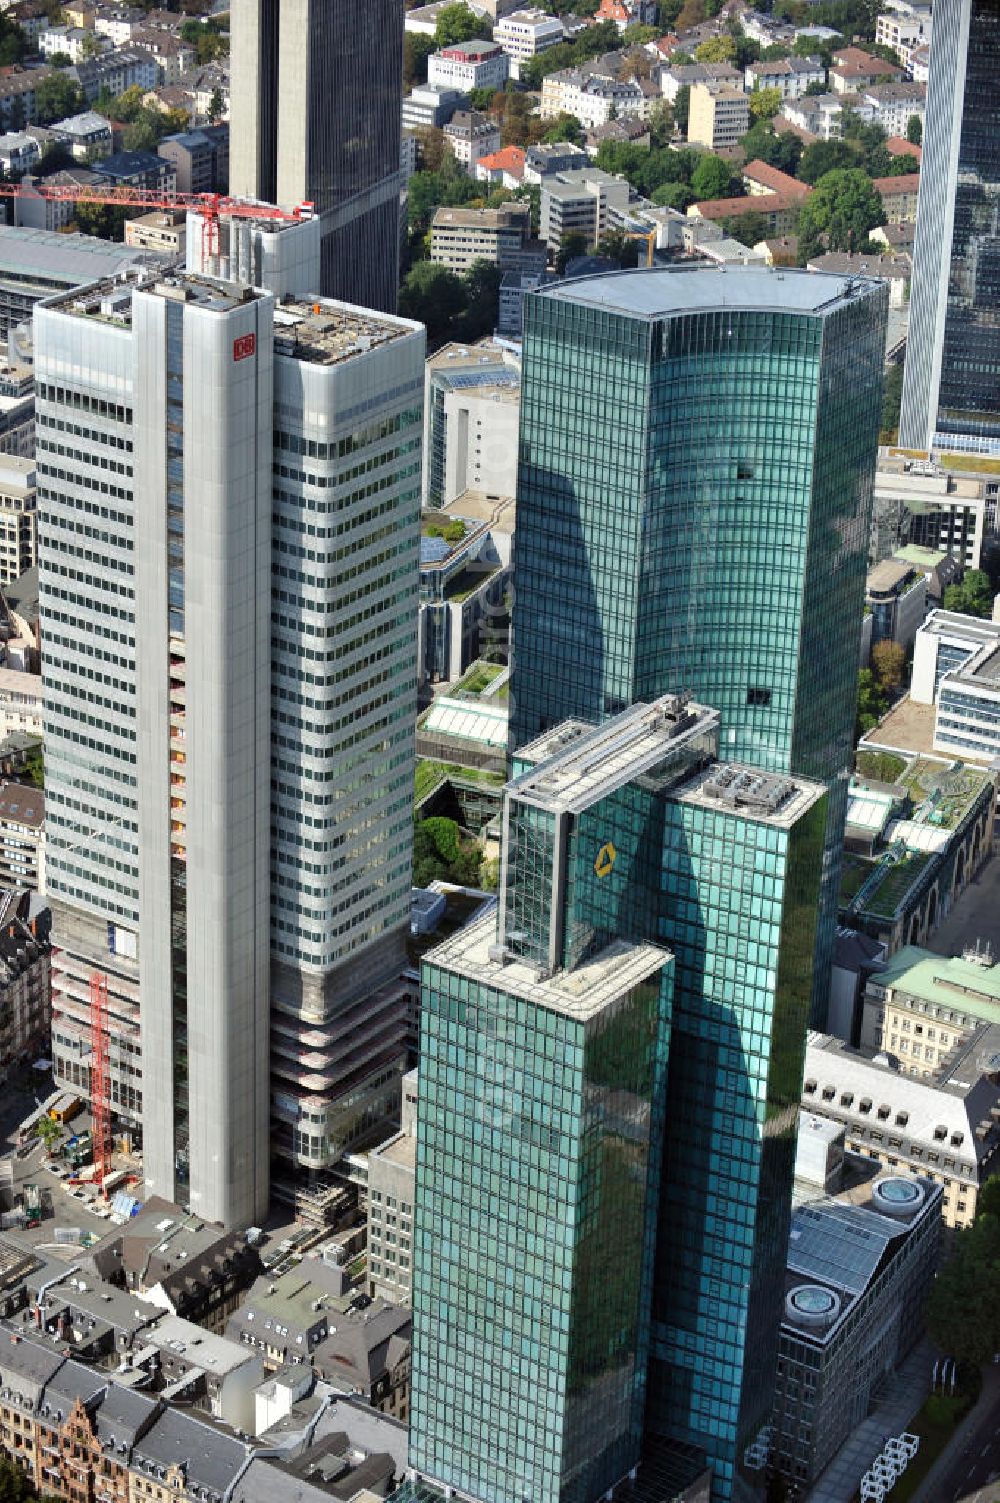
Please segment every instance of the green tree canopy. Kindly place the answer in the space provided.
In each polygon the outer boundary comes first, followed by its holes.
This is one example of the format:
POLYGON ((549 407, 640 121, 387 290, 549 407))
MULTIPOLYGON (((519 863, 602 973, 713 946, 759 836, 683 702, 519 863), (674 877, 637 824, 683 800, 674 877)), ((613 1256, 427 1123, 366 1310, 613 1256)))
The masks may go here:
MULTIPOLYGON (((767 220, 758 212, 748 209, 745 213, 728 217, 721 222, 725 233, 746 246, 751 247, 768 238, 770 233, 767 220)), ((752 195, 747 201, 751 205, 753 201, 752 195)))
POLYGON ((759 159, 791 175, 795 175, 803 152, 803 144, 800 138, 791 132, 778 134, 766 120, 757 120, 740 142, 747 161, 759 159))
POLYGON ((906 139, 913 144, 922 145, 923 123, 921 116, 915 114, 910 116, 907 123, 906 134, 906 139))
POLYGON ((584 131, 582 125, 576 117, 565 112, 558 115, 547 127, 542 138, 544 142, 553 144, 563 142, 575 144, 582 144, 584 137, 584 131))
POLYGON ((943 1352, 962 1362, 978 1367, 990 1361, 1000 1347, 1000 1212, 996 1177, 990 1177, 981 1193, 973 1225, 957 1231, 951 1257, 939 1271, 930 1292, 926 1312, 928 1333, 943 1352))
POLYGON ((884 221, 884 211, 880 195, 865 172, 859 169, 837 169, 824 175, 802 205, 798 215, 799 259, 801 265, 821 250, 855 252, 867 245, 870 231, 884 221))
POLYGON ((435 49, 435 42, 433 38, 425 34, 404 31, 403 50, 403 78, 405 89, 411 89, 416 85, 426 81, 428 69, 427 64, 428 57, 435 49))
POLYGON ((735 59, 737 50, 735 38, 728 34, 709 38, 696 47, 694 55, 697 61, 705 63, 726 63, 731 62, 735 59))
POLYGON ((39 123, 46 124, 80 112, 85 108, 85 100, 81 89, 75 81, 56 72, 40 80, 35 89, 36 118, 39 123))
POLYGON ((434 40, 437 48, 449 47, 465 41, 492 36, 489 21, 473 12, 465 3, 458 2, 446 6, 438 13, 434 40))
POLYGON ((561 275, 565 271, 568 263, 576 257, 586 254, 588 247, 587 236, 581 231, 572 230, 563 234, 556 257, 555 268, 561 275))
POLYGON ((708 200, 728 197, 731 193, 733 173, 731 165, 722 158, 711 153, 706 153, 700 159, 692 174, 691 187, 697 200, 708 200))
POLYGON ((678 90, 673 103, 674 117, 677 128, 686 136, 689 122, 690 96, 690 86, 686 84, 681 86, 678 90))
POLYGON ((976 569, 966 571, 960 583, 945 587, 943 603, 945 609, 968 615, 985 618, 992 614, 993 598, 989 577, 984 571, 976 569))
POLYGON ((503 272, 496 264, 480 258, 463 275, 466 305, 461 317, 458 332, 459 337, 470 342, 493 333, 497 323, 499 292, 503 272))
POLYGON ((857 166, 856 154, 846 142, 838 140, 821 141, 810 143, 801 154, 797 175, 801 180, 810 184, 815 184, 829 172, 840 168, 847 169, 857 166))
POLYGON ((781 109, 783 96, 777 87, 765 87, 753 91, 749 96, 749 105, 750 113, 755 121, 768 120, 777 115, 781 109))
POLYGON ((651 200, 655 205, 672 208, 684 212, 694 200, 694 196, 689 186, 682 182, 667 182, 654 189, 651 195, 651 200))
POLYGON ((28 1503, 37 1498, 37 1493, 27 1472, 5 1455, 0 1455, 0 1503, 28 1503))
POLYGON ((861 669, 858 678, 858 694, 856 732, 856 740, 874 728, 888 708, 888 701, 887 697, 870 669, 861 669))
POLYGON ((432 344, 440 342, 447 334, 453 320, 464 312, 466 307, 466 291, 462 281, 456 274, 444 266, 428 261, 420 261, 411 267, 404 280, 399 294, 399 311, 404 316, 425 323, 429 340, 432 344))

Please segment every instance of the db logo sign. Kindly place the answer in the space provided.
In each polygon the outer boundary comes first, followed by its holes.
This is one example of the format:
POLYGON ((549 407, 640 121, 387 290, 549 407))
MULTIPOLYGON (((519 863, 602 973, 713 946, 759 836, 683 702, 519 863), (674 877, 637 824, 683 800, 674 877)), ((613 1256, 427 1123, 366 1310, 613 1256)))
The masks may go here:
POLYGON ((235 339, 233 345, 233 361, 238 361, 254 356, 256 348, 256 334, 250 333, 235 339))

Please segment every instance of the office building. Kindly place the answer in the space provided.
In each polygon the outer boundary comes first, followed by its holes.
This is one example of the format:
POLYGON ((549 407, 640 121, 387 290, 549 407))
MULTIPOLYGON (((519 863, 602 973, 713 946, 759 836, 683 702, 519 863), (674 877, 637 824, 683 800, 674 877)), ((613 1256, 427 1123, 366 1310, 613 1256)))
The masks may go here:
POLYGON ((881 562, 869 571, 866 582, 865 602, 867 610, 866 621, 870 622, 870 647, 885 641, 897 643, 909 652, 927 610, 927 584, 922 572, 904 561, 893 558, 881 562))
POLYGON ((718 714, 667 695, 651 705, 636 704, 597 729, 575 722, 558 725, 519 752, 505 796, 500 911, 448 940, 424 961, 413 1300, 415 1328, 412 1459, 419 1473, 493 1503, 521 1497, 525 1476, 538 1496, 595 1499, 639 1459, 634 1401, 645 1391, 646 1430, 713 1471, 717 1498, 731 1499, 744 1452, 768 1419, 793 1171, 795 1117, 808 1008, 826 798, 820 785, 717 761, 718 714), (579 1093, 614 1088, 617 1105, 595 1122, 591 1149, 616 1162, 615 1135, 628 1130, 630 1171, 600 1176, 572 1278, 562 1264, 571 1254, 582 1203, 550 1158, 578 1134, 579 1093), (660 944, 661 1008, 672 998, 667 1036, 650 999, 639 1013, 627 990, 656 957, 660 944), (591 1078, 589 1031, 610 1007, 607 1065, 591 1078), (502 1156, 502 1204, 483 1170, 483 1152, 502 1156), (668 1045, 665 1117, 655 1084, 655 1056, 668 1045), (649 1179, 647 1127, 657 1138, 663 1121, 658 1181, 649 1179), (566 1340, 590 1378, 566 1387, 566 1340), (502 1410, 503 1434, 489 1453, 480 1445, 484 1410, 493 1436, 502 1410), (527 1325, 540 1347, 515 1342, 505 1351, 504 1333, 527 1325), (649 1219, 658 1225, 651 1283, 645 1270, 649 1219), (544 1415, 535 1433, 518 1414, 536 1411, 544 1393, 544 1415), (545 1212, 523 1197, 546 1185, 545 1212), (650 1317, 648 1379, 641 1371, 650 1317), (539 1446, 525 1456, 524 1436, 533 1432, 539 1446), (620 1029, 633 1041, 611 1047, 620 1029))
POLYGON ((230 1226, 258 1220, 267 1204, 268 1155, 322 1168, 390 1109, 394 1084, 405 1063, 405 996, 394 982, 408 921, 423 333, 416 325, 332 303, 299 302, 190 276, 138 284, 104 283, 47 305, 37 324, 39 494, 52 542, 39 561, 46 624, 46 740, 50 841, 49 883, 60 961, 53 1031, 56 1074, 79 1085, 89 1065, 89 977, 107 975, 112 1108, 143 1125, 147 1187, 230 1226), (95 592, 86 556, 98 496, 110 584, 95 592), (302 570, 307 527, 336 539, 302 570), (65 466, 67 424, 77 427, 86 412, 87 441, 65 466), (139 1023, 155 1070, 142 1072, 139 1023), (85 350, 80 375, 65 352, 85 350))
POLYGON ((924 451, 934 447, 1000 455, 1000 336, 997 331, 1000 302, 996 264, 995 199, 1000 186, 1000 155, 997 123, 1000 106, 1000 24, 992 0, 945 0, 935 8, 933 49, 928 86, 909 331, 900 423, 900 444, 924 451))
POLYGON ((431 260, 460 273, 467 271, 479 260, 486 260, 504 270, 544 270, 546 259, 544 247, 530 238, 530 205, 512 201, 497 208, 441 207, 435 210, 431 224, 431 260))
POLYGON ((680 683, 722 712, 722 755, 773 772, 794 772, 835 785, 825 857, 824 919, 816 965, 816 1020, 825 1007, 856 700, 856 640, 862 613, 882 375, 887 289, 881 284, 808 273, 742 267, 633 271, 558 285, 525 300, 517 571, 513 619, 512 748, 568 716, 595 721, 680 683))
POLYGON ((974 950, 964 957, 941 957, 915 946, 906 946, 868 979, 863 999, 859 1045, 866 1051, 888 1053, 898 1059, 901 1071, 926 1080, 935 1078, 943 1072, 956 1049, 966 1044, 979 1026, 1000 1024, 1000 966, 974 950))
POLYGON ((39 300, 105 276, 112 276, 132 265, 164 264, 146 252, 88 236, 14 226, 0 226, 0 339, 6 339, 15 326, 31 320, 33 307, 39 300))
POLYGON ((914 649, 911 697, 915 703, 936 706, 933 749, 942 754, 988 762, 1000 756, 1000 623, 941 610, 932 611, 917 634, 914 649))
POLYGON ((428 60, 428 83, 459 89, 465 93, 478 88, 495 89, 503 87, 509 75, 510 59, 500 46, 491 41, 471 40, 458 43, 431 54, 428 60))
POLYGON ((364 307, 393 310, 397 299, 400 232, 400 136, 403 12, 398 0, 376 0, 362 7, 325 7, 320 0, 248 0, 235 9, 232 31, 230 192, 290 207, 311 200, 323 220, 321 292, 364 307))
POLYGON ((425 514, 422 530, 420 572, 420 611, 418 635, 418 679, 421 684, 458 679, 479 657, 505 662, 509 655, 509 602, 512 584, 512 498, 469 490, 443 511, 425 514))
POLYGON ((997 1169, 1000 1144, 1000 1087, 995 1082, 997 1073, 983 1074, 974 1048, 955 1050, 948 1066, 930 1081, 903 1074, 895 1063, 868 1057, 833 1037, 812 1032, 807 1043, 802 1098, 803 1109, 844 1126, 847 1152, 874 1160, 883 1172, 914 1174, 930 1179, 942 1187, 941 1216, 948 1228, 969 1226, 974 1219, 979 1189, 997 1169))
POLYGON ((29 569, 34 568, 37 558, 35 465, 33 460, 4 455, 0 460, 0 585, 7 586, 29 569))
POLYGON ((897 1173, 858 1182, 834 1196, 803 1205, 794 1212, 788 1250, 773 1421, 772 1462, 781 1475, 801 1490, 810 1487, 837 1451, 869 1413, 881 1385, 887 1384, 922 1332, 924 1307, 936 1266, 941 1230, 941 1188, 928 1177, 897 1173))
POLYGON ((629 185, 625 179, 592 166, 548 174, 541 181, 540 208, 540 237, 551 252, 558 252, 565 235, 574 232, 584 234, 588 248, 597 245, 609 228, 613 211, 626 212, 630 194, 629 185))
POLYGON ((1000 477, 994 474, 953 471, 930 459, 918 459, 881 448, 875 479, 873 527, 871 549, 872 563, 899 552, 900 547, 911 545, 946 555, 950 553, 965 567, 980 569, 984 539, 994 527, 1000 493, 1000 477))
POLYGON ((411 1070, 403 1079, 401 1124, 399 1132, 369 1152, 367 1183, 367 1237, 369 1293, 374 1298, 381 1298, 393 1303, 410 1304, 412 1296, 413 1227, 417 1117, 417 1070, 411 1070))
POLYGON ((427 360, 424 415, 424 452, 423 505, 436 508, 449 504, 470 488, 499 496, 512 496, 516 489, 518 420, 520 392, 520 362, 515 352, 487 337, 471 345, 448 343, 427 360))

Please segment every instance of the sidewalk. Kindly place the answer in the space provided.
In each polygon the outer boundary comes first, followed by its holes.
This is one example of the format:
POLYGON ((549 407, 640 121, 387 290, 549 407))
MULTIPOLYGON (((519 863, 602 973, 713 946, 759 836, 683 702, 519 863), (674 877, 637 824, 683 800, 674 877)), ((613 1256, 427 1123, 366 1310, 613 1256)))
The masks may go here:
MULTIPOLYGON (((882 1450, 887 1437, 898 1435, 906 1430, 909 1422, 920 1408, 929 1390, 934 1357, 930 1344, 925 1339, 915 1347, 891 1381, 891 1391, 879 1406, 848 1438, 826 1468, 808 1496, 807 1503, 850 1503, 858 1492, 862 1476, 882 1450)), ((923 1484, 926 1490, 936 1466, 923 1484)), ((933 1493, 927 1493, 926 1503, 930 1503, 933 1493)))

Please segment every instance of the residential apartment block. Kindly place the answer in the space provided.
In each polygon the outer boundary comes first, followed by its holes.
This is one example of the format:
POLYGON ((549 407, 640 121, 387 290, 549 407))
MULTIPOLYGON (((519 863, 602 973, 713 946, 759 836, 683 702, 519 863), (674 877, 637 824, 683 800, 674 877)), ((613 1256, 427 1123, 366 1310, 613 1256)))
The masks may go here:
POLYGON ((95 969, 108 978, 112 1108, 143 1124, 147 1187, 230 1226, 258 1220, 266 1205, 270 1154, 316 1168, 330 1163, 389 1110, 405 1059, 405 993, 396 981, 409 906, 414 651, 419 490, 423 336, 419 326, 329 302, 298 302, 191 276, 102 285, 49 304, 36 329, 39 490, 51 542, 39 561, 46 624, 46 738, 51 847, 48 881, 60 954, 53 1027, 56 1076, 78 1085, 90 1058, 89 981, 95 969), (103 506, 104 565, 114 589, 93 590, 84 541, 103 506), (330 536, 320 559, 306 542, 308 520, 330 536), (66 349, 86 348, 86 376, 66 369, 66 349), (141 1072, 139 1024, 144 1048, 157 1070, 141 1072))
POLYGON ((762 60, 749 64, 744 73, 747 90, 751 92, 756 89, 777 88, 783 99, 795 99, 803 96, 809 86, 826 83, 826 72, 820 59, 792 56, 769 61, 762 60))
POLYGON ((749 128, 749 98, 742 90, 723 83, 699 83, 692 85, 690 92, 688 140, 716 151, 734 147, 749 128))
POLYGON ((493 30, 493 40, 500 45, 511 61, 511 76, 517 79, 520 75, 520 64, 529 60, 547 48, 561 43, 564 39, 564 29, 560 20, 544 11, 535 9, 521 9, 499 18, 493 30))
POLYGON ((49 1047, 51 1012, 50 934, 51 918, 43 899, 32 891, 7 889, 0 893, 0 1084, 6 1079, 10 1071, 44 1055, 49 1047))
POLYGON ((401 1131, 368 1153, 367 1211, 368 1281, 370 1295, 395 1303, 410 1304, 412 1299, 413 1219, 415 1195, 416 1114, 417 1073, 414 1069, 403 1078, 401 1131))
POLYGON ((494 120, 476 111, 458 110, 444 127, 444 133, 456 159, 471 175, 475 175, 475 169, 480 159, 500 149, 501 137, 499 128, 494 120))

